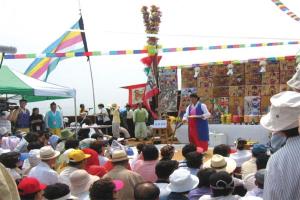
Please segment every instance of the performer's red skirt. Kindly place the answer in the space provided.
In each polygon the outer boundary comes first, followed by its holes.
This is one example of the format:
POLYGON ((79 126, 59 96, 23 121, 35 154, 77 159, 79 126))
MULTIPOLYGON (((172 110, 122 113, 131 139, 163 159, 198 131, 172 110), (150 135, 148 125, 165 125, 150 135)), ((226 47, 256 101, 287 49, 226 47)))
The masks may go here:
POLYGON ((198 133, 196 119, 192 118, 190 118, 189 121, 189 139, 190 143, 191 143, 197 146, 197 147, 201 147, 205 153, 208 149, 208 141, 204 141, 199 139, 198 137, 198 133))

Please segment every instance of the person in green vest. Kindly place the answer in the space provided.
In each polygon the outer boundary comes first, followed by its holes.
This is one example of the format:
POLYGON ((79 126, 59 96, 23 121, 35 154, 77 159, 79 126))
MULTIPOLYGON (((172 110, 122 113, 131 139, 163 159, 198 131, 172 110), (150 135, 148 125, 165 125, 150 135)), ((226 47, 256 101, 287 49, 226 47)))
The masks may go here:
POLYGON ((142 103, 140 103, 139 102, 138 107, 134 112, 133 116, 133 120, 135 124, 135 136, 137 140, 142 139, 146 139, 147 137, 147 131, 146 122, 148 118, 148 114, 147 110, 143 108, 142 103))
POLYGON ((55 102, 53 102, 50 104, 50 108, 51 110, 46 113, 45 118, 45 126, 47 130, 48 128, 50 132, 60 137, 61 135, 61 130, 62 130, 64 126, 63 121, 63 117, 61 113, 62 112, 56 111, 57 107, 55 102))

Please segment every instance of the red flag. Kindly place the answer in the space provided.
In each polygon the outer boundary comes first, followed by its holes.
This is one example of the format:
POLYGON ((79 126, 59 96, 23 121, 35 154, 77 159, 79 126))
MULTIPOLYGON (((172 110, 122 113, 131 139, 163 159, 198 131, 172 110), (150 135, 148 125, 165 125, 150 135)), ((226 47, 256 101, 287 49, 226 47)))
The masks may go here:
MULTIPOLYGON (((145 106, 149 111, 152 115, 154 119, 158 119, 158 117, 155 112, 153 112, 150 106, 149 101, 150 99, 160 93, 157 85, 156 79, 153 72, 153 56, 149 56, 147 57, 146 57, 141 60, 141 61, 148 66, 145 68, 145 72, 147 76, 147 82, 145 88, 143 100, 145 106), (149 60, 151 61, 150 65, 147 64, 149 64, 149 60)), ((161 56, 158 56, 157 59, 157 65, 161 59, 161 56)))

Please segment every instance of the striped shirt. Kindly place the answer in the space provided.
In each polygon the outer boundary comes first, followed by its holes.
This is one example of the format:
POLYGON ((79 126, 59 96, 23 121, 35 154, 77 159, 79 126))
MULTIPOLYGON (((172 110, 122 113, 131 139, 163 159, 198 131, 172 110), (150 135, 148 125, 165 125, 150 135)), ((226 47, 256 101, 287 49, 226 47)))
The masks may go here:
POLYGON ((265 200, 296 200, 300 199, 300 191, 299 187, 300 183, 300 169, 299 165, 300 155, 300 136, 295 136, 297 137, 292 137, 287 139, 286 145, 279 150, 274 154, 273 154, 268 162, 267 166, 267 170, 265 180, 263 198, 265 200))

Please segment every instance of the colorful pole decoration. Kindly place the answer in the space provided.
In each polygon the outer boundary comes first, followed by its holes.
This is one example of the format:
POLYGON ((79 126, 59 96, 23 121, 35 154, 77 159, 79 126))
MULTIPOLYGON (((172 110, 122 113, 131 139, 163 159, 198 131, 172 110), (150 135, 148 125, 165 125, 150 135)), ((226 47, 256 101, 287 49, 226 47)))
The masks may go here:
MULTIPOLYGON (((158 38, 154 36, 149 36, 147 41, 147 45, 145 47, 146 52, 148 53, 148 57, 146 57, 141 60, 146 66, 145 70, 147 77, 147 81, 143 101, 146 107, 151 113, 154 119, 159 118, 155 111, 152 110, 149 101, 152 97, 152 103, 154 103, 153 108, 155 110, 158 106, 158 99, 157 95, 159 94, 158 77, 158 64, 162 56, 158 56, 158 51, 159 47, 158 42, 158 38)), ((145 28, 145 32, 149 34, 158 34, 159 30, 160 20, 161 16, 161 12, 157 6, 152 5, 149 12, 147 6, 143 6, 141 10, 143 17, 145 28)))
POLYGON ((272 1, 278 8, 289 16, 293 19, 299 22, 300 22, 300 18, 293 12, 288 8, 279 0, 272 0, 272 1))
POLYGON ((156 53, 171 53, 176 52, 199 51, 209 50, 232 49, 247 48, 270 47, 278 46, 295 45, 299 45, 300 41, 289 41, 285 42, 280 42, 260 43, 242 44, 220 45, 189 47, 165 48, 161 48, 158 44, 156 49, 155 46, 151 46, 147 45, 144 49, 136 50, 121 50, 101 51, 79 52, 54 53, 44 53, 40 54, 36 53, 18 54, 7 54, 3 57, 6 59, 21 59, 40 58, 44 58, 46 57, 53 58, 57 57, 60 58, 64 57, 69 58, 73 57, 92 56, 109 56, 122 55, 143 54, 147 54, 152 55, 156 53))

